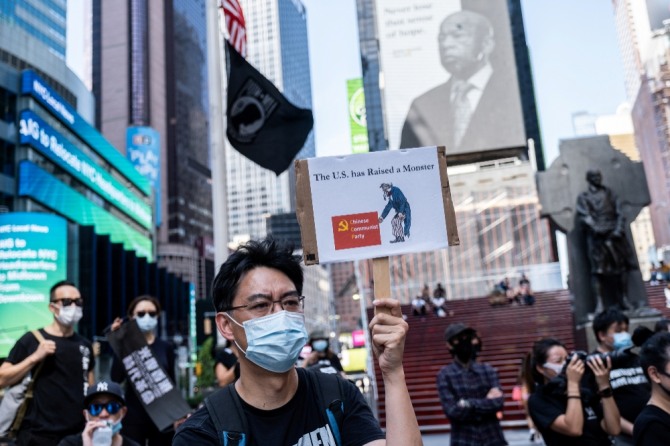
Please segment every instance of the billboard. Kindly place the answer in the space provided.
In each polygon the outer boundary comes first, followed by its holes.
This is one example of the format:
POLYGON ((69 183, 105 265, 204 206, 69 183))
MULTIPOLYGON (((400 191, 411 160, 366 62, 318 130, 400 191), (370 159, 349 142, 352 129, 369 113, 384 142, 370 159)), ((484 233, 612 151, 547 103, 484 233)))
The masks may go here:
POLYGON ((21 112, 19 124, 20 144, 28 144, 83 183, 141 225, 148 229, 152 229, 152 217, 151 208, 138 197, 134 195, 108 172, 102 169, 87 155, 76 147, 30 110, 25 110, 21 112))
POLYGON ((367 127, 366 114, 365 99, 362 78, 347 80, 348 109, 351 137, 351 141, 352 153, 364 153, 369 151, 367 127))
POLYGON ((109 235, 111 242, 123 244, 124 248, 136 252, 137 257, 146 257, 149 262, 153 260, 153 245, 151 239, 147 237, 100 206, 94 203, 76 191, 54 177, 30 161, 23 161, 19 163, 18 182, 18 195, 29 197, 81 225, 89 225, 94 227, 97 234, 109 235))
POLYGON ((127 127, 126 140, 126 155, 130 162, 134 165, 136 170, 148 180, 153 188, 154 192, 154 205, 156 226, 160 226, 161 222, 161 199, 160 176, 160 144, 159 133, 154 129, 150 127, 135 126, 137 127, 127 127))
POLYGON ((431 146, 445 146, 450 159, 468 160, 476 158, 475 153, 513 148, 526 147, 526 139, 518 83, 507 0, 386 0, 375 4, 379 38, 381 71, 380 75, 388 140, 391 149, 431 146))
POLYGON ((0 358, 6 357, 17 339, 27 331, 46 325, 52 321, 52 315, 48 309, 49 293, 50 287, 57 282, 66 279, 67 269, 67 229, 66 220, 59 216, 43 213, 9 213, 0 215, 0 358))
POLYGON ((101 156, 145 194, 149 195, 151 191, 149 183, 143 176, 138 173, 119 151, 115 148, 92 126, 85 120, 42 79, 33 70, 23 70, 21 81, 21 93, 29 95, 35 99, 86 143, 90 147, 101 156))
POLYGON ((670 0, 646 0, 647 9, 651 30, 657 30, 664 29, 664 24, 662 23, 670 18, 670 0))

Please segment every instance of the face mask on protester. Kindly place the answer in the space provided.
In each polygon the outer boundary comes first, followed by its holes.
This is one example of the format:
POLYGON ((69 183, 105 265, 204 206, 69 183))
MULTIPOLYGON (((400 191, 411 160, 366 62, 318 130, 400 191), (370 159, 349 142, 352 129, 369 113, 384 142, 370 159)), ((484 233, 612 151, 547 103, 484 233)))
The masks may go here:
POLYGON ((465 336, 458 339, 459 342, 456 344, 452 344, 452 348, 450 350, 451 354, 455 356, 457 359, 463 363, 466 363, 472 360, 476 360, 477 355, 481 349, 481 344, 475 344, 474 346, 472 342, 475 336, 465 336))
POLYGON ((553 371, 556 375, 559 375, 562 371, 564 367, 564 364, 546 363, 542 365, 542 367, 553 371))
POLYGON ((60 323, 66 326, 72 326, 81 320, 83 315, 83 311, 82 307, 75 305, 70 305, 68 306, 64 306, 60 308, 59 313, 56 318, 60 323))
POLYGON ((312 345, 313 349, 318 352, 325 352, 328 346, 328 341, 326 340, 317 340, 312 343, 312 345))
POLYGON ((248 320, 241 324, 236 321, 227 313, 230 320, 239 326, 243 327, 246 335, 247 343, 247 350, 245 351, 235 342, 237 346, 251 362, 271 372, 282 373, 291 369, 295 364, 308 338, 303 314, 283 310, 266 316, 248 320))
POLYGON ((140 317, 135 318, 139 327, 142 332, 149 332, 155 329, 157 325, 157 316, 153 316, 153 317, 148 314, 144 315, 146 316, 140 317))
POLYGON ((628 332, 622 332, 618 333, 614 333, 613 337, 614 339, 613 346, 615 350, 624 349, 633 346, 632 337, 628 332))

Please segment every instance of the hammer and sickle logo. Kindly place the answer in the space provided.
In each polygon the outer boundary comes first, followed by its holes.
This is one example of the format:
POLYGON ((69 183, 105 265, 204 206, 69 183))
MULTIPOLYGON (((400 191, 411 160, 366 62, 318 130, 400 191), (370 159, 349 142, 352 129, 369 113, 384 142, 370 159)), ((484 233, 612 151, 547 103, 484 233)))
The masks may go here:
POLYGON ((338 224, 338 232, 345 232, 349 230, 348 220, 341 220, 338 224))

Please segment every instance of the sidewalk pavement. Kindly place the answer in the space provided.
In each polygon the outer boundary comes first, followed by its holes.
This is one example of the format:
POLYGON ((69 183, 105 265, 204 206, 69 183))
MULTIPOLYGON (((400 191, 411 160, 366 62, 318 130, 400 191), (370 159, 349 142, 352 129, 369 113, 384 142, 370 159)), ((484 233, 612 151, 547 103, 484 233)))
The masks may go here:
MULTIPOLYGON (((504 430, 503 432, 506 439, 510 446, 541 446, 545 444, 540 439, 533 442, 530 441, 530 433, 528 429, 517 429, 513 430, 504 430)), ((422 435, 423 442, 424 446, 449 446, 449 433, 437 434, 426 433, 422 435)))

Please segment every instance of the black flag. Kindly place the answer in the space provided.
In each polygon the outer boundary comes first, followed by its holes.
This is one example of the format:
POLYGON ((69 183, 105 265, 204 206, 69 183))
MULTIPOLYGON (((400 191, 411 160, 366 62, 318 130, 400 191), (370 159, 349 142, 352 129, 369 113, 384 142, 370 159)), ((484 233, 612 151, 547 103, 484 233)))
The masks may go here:
POLYGON ((228 57, 227 135, 232 146, 242 154, 260 166, 273 171, 278 175, 287 169, 304 144, 313 124, 312 110, 298 108, 289 102, 274 85, 252 66, 226 40, 226 50, 228 57))

